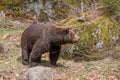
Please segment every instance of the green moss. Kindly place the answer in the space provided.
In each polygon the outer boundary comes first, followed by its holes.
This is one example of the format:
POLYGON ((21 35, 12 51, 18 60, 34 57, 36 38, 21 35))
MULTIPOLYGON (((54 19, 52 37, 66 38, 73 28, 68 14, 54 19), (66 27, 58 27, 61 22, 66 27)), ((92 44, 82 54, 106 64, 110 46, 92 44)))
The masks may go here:
POLYGON ((0 10, 5 10, 7 9, 3 6, 0 6, 0 10))
POLYGON ((25 12, 23 11, 19 11, 15 10, 14 13, 15 16, 21 16, 25 14, 25 12))
POLYGON ((91 55, 92 54, 93 56, 94 52, 96 54, 97 52, 95 51, 98 51, 111 48, 111 46, 112 48, 114 44, 117 39, 117 37, 119 33, 118 29, 119 31, 119 29, 118 25, 117 25, 111 21, 108 17, 104 16, 102 16, 102 17, 93 23, 88 24, 84 22, 79 22, 77 21, 77 17, 68 18, 58 23, 58 25, 61 25, 59 26, 64 25, 70 27, 72 27, 74 31, 78 34, 80 38, 80 42, 74 45, 74 47, 69 49, 65 52, 70 53, 71 53, 70 50, 73 49, 73 54, 72 54, 74 57, 77 52, 77 58, 79 54, 79 58, 81 59, 80 57, 83 56, 88 58, 90 54, 91 55))
POLYGON ((7 34, 11 34, 12 31, 12 34, 18 33, 22 33, 23 31, 23 29, 15 30, 1 30, 0 28, 0 34, 2 35, 3 33, 3 35, 7 34))
POLYGON ((18 26, 14 24, 14 21, 6 20, 8 19, 2 19, 4 20, 0 21, 0 35, 8 35, 12 33, 12 34, 19 33, 23 32, 24 28, 23 26, 18 27, 14 27, 14 26, 18 26))
POLYGON ((87 42, 88 45, 91 46, 95 44, 97 42, 95 41, 102 40, 105 44, 106 45, 110 46, 108 45, 110 45, 110 41, 113 35, 114 36, 116 33, 116 29, 117 31, 118 27, 115 27, 118 25, 113 25, 115 24, 111 22, 110 19, 104 16, 103 17, 94 23, 90 24, 83 23, 76 21, 76 18, 74 18, 67 20, 69 19, 65 20, 64 20, 57 24, 61 25, 60 24, 60 23, 66 26, 72 26, 73 28, 77 28, 81 30, 77 31, 79 32, 77 33, 82 32, 79 34, 81 42, 79 43, 83 43, 82 44, 87 42), (96 33, 96 32, 98 28, 100 29, 100 33, 96 33))

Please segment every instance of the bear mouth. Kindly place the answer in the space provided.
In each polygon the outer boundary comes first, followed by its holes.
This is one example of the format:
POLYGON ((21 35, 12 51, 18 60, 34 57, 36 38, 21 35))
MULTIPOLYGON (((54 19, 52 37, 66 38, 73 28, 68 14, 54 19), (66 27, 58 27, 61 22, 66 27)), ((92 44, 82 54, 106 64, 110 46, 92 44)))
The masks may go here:
POLYGON ((76 39, 78 40, 73 41, 73 43, 76 43, 80 41, 80 39, 76 39))

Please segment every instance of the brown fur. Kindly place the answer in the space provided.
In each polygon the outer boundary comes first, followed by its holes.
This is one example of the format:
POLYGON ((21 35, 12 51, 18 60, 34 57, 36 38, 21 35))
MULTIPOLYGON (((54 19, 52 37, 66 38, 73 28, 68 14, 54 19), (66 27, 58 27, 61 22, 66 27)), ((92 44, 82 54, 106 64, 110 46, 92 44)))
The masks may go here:
POLYGON ((61 45, 68 43, 75 43, 79 41, 79 39, 75 34, 75 33, 68 28, 58 28, 53 25, 49 24, 50 25, 38 24, 33 24, 25 30, 22 35, 21 40, 22 56, 22 60, 23 64, 28 65, 26 64, 30 63, 32 67, 33 66, 37 65, 40 61, 41 55, 46 52, 50 52, 50 56, 49 56, 51 64, 51 65, 55 66, 58 59, 60 53, 61 45))

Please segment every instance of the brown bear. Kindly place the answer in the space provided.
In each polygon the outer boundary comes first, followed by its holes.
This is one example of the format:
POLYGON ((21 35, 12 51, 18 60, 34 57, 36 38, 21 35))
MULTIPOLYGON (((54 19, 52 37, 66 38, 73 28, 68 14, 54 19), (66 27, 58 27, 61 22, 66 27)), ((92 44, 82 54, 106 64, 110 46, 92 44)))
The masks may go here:
POLYGON ((52 66, 56 66, 56 63, 58 59, 60 53, 61 45, 69 43, 75 43, 79 41, 79 37, 76 35, 75 34, 70 28, 59 28, 52 24, 33 24, 26 29, 25 30, 22 35, 21 40, 22 56, 22 62, 25 66, 26 65, 30 64, 32 66, 36 66, 41 60, 41 55, 44 53, 48 52, 50 53, 49 56, 50 62, 52 66))

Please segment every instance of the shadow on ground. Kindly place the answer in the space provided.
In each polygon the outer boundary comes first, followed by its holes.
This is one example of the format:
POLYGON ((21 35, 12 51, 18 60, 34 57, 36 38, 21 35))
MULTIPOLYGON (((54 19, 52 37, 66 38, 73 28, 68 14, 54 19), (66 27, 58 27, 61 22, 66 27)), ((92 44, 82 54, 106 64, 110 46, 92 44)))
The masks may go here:
MULTIPOLYGON (((41 60, 41 63, 38 64, 38 66, 42 66, 49 67, 53 67, 50 65, 50 61, 46 60, 41 60)), ((63 64, 57 63, 57 66, 55 67, 59 67, 66 68, 63 64)), ((17 62, 22 63, 22 57, 21 56, 17 58, 17 62)))

